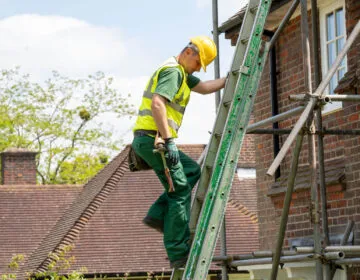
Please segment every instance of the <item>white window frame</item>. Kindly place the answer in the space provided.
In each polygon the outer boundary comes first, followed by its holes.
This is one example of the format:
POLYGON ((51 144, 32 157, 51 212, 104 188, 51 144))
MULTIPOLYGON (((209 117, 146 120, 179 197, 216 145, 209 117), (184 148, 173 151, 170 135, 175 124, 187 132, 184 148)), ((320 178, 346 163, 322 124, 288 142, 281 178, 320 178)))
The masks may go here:
MULTIPOLYGON (((342 8, 344 12, 344 19, 345 27, 344 25, 345 35, 345 42, 347 38, 346 35, 346 17, 345 0, 333 0, 331 1, 327 0, 322 2, 318 5, 319 9, 320 34, 321 59, 322 74, 323 78, 324 78, 329 69, 328 64, 327 48, 326 39, 327 32, 326 31, 326 18, 327 14, 336 10, 342 8)), ((323 115, 328 114, 342 109, 342 102, 333 102, 326 105, 323 109, 323 115)), ((345 55, 344 61, 345 59, 346 70, 347 72, 347 58, 345 55)), ((329 93, 329 88, 327 87, 325 91, 325 95, 329 93)))

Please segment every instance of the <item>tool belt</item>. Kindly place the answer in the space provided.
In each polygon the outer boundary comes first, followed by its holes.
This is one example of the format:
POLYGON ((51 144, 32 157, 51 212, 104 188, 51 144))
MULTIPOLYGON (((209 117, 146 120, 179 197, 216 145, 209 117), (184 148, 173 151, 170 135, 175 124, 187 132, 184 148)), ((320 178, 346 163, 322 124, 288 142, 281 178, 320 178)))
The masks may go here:
POLYGON ((131 146, 128 154, 128 160, 129 170, 132 172, 152 169, 141 157, 137 155, 131 146))
MULTIPOLYGON (((129 170, 133 172, 137 171, 146 170, 152 169, 141 157, 137 155, 131 146, 128 154, 128 160, 129 170)), ((134 132, 134 137, 144 136, 151 135, 156 135, 156 131, 148 130, 138 130, 134 132)))

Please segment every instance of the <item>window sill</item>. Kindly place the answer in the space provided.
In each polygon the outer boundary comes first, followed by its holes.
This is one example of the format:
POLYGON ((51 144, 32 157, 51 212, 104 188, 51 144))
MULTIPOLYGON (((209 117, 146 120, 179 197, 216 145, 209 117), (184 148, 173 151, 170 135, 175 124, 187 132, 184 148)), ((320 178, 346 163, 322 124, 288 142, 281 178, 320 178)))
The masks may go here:
MULTIPOLYGON (((333 191, 345 191, 345 163, 343 158, 329 161, 325 163, 325 181, 327 188, 333 188, 333 191)), ((311 185, 310 178, 310 171, 308 166, 302 166, 298 168, 298 172, 295 181, 294 192, 299 192, 309 190, 311 185)), ((266 196, 273 197, 278 196, 286 193, 287 187, 287 180, 289 175, 288 171, 280 176, 277 180, 271 187, 266 196)), ((319 170, 317 176, 319 184, 319 170)))

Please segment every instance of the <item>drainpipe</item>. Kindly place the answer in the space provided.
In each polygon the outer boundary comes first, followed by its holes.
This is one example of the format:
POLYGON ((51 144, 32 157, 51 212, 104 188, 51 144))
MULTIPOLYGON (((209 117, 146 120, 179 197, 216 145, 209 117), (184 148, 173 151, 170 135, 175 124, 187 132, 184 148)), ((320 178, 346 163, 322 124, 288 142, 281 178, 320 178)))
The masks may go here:
MULTIPOLYGON (((219 40, 218 19, 218 5, 217 0, 213 0, 212 2, 213 22, 213 39, 217 48, 218 55, 215 57, 214 64, 214 78, 219 80, 220 76, 220 59, 219 40)), ((221 97, 220 90, 215 93, 215 97, 216 111, 217 113, 221 99, 221 97)))
MULTIPOLYGON (((278 104, 277 83, 277 74, 276 59, 277 61, 276 54, 276 49, 275 44, 274 44, 271 49, 269 54, 270 72, 270 88, 271 102, 272 116, 275 116, 279 114, 278 104)), ((273 149, 274 159, 280 150, 279 137, 279 135, 274 134, 273 137, 273 149)), ((264 35, 268 36, 271 39, 275 33, 267 30, 264 30, 264 35)), ((280 166, 276 169, 275 176, 275 180, 280 177, 281 173, 280 170, 280 166)), ((274 122, 276 123, 273 123, 273 129, 277 129, 280 127, 279 126, 278 122, 274 122)))

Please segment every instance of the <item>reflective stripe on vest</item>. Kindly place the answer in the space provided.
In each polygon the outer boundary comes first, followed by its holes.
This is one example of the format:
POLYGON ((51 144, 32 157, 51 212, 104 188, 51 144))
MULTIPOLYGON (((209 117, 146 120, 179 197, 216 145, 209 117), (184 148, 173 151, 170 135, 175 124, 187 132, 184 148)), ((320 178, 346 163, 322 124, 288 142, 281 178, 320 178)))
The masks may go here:
POLYGON ((182 66, 177 63, 175 57, 172 57, 163 64, 157 70, 152 76, 148 82, 146 86, 145 90, 143 94, 142 104, 141 104, 135 126, 133 130, 157 130, 157 127, 152 115, 151 107, 153 94, 154 94, 157 86, 158 81, 159 73, 163 70, 170 67, 176 67, 180 70, 183 75, 182 82, 178 91, 172 101, 165 104, 167 113, 167 120, 172 137, 177 137, 177 132, 181 125, 186 106, 189 101, 191 91, 187 84, 187 76, 182 66))
MULTIPOLYGON (((172 102, 167 102, 168 107, 169 106, 175 110, 182 114, 184 114, 185 110, 185 107, 183 107, 180 105, 176 103, 172 102)), ((153 95, 154 94, 149 91, 144 91, 143 97, 145 97, 151 99, 152 99, 153 95)), ((180 98, 180 101, 184 100, 183 99, 183 94, 180 98)))
MULTIPOLYGON (((141 116, 151 116, 152 118, 152 111, 147 109, 143 109, 145 110, 139 110, 138 115, 141 116)), ((168 125, 177 132, 180 127, 172 120, 170 119, 166 120, 168 121, 168 125)))

